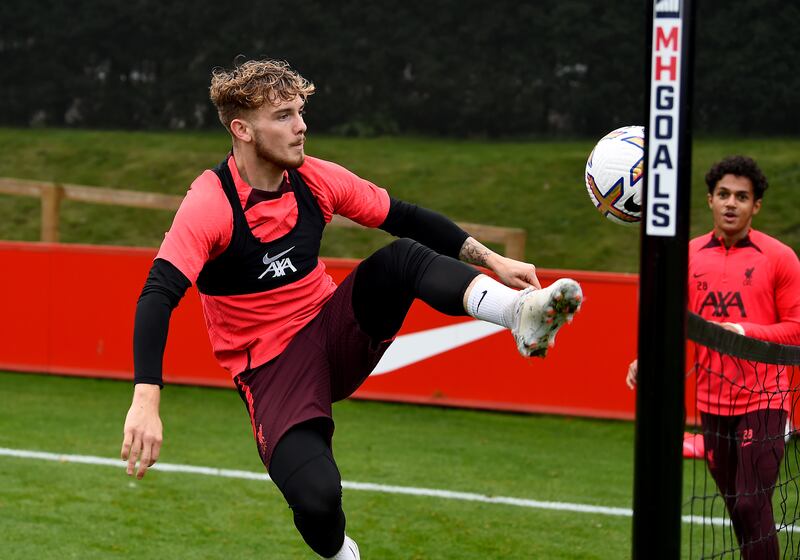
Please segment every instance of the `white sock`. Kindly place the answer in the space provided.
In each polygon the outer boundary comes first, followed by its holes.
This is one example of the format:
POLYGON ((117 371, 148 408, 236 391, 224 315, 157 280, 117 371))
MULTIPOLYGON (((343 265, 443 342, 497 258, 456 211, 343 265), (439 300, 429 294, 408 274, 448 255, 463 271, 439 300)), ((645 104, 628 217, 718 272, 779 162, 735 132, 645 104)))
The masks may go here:
POLYGON ((327 560, 360 560, 360 557, 358 553, 358 548, 354 541, 349 537, 345 535, 345 538, 341 549, 333 556, 327 560))
POLYGON ((487 276, 479 276, 467 298, 467 313, 474 318, 486 321, 509 328, 513 328, 514 305, 519 292, 502 284, 487 276))

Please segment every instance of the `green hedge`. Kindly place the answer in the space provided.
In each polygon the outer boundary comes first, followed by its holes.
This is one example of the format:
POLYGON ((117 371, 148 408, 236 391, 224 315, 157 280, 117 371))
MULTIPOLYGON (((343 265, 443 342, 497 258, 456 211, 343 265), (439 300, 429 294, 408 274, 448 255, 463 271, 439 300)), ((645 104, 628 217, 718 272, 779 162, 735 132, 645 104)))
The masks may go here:
MULTIPOLYGON (((152 129, 218 127, 207 93, 210 69, 231 64, 237 56, 285 58, 319 86, 310 106, 309 120, 315 129, 354 135, 405 133, 470 136, 596 135, 622 124, 642 121, 645 84, 645 2, 641 0, 598 1, 584 0, 493 1, 435 0, 420 2, 295 0, 253 3, 235 10, 223 2, 198 0, 190 4, 149 0, 115 3, 87 0, 68 2, 45 0, 31 3, 5 2, 0 5, 0 21, 6 22, 0 42, 0 124, 152 129)), ((695 130, 717 133, 788 134, 800 132, 800 74, 791 70, 791 62, 800 59, 800 4, 783 0, 732 0, 728 2, 698 2, 695 130)))

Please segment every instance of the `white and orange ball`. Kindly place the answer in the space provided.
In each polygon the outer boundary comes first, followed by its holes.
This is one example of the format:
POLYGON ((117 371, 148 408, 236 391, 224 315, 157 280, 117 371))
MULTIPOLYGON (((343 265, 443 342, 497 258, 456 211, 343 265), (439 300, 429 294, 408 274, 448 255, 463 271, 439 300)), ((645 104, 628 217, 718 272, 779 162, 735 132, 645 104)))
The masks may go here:
POLYGON ((626 126, 614 130, 599 140, 589 156, 585 170, 585 184, 590 197, 595 206, 606 218, 615 223, 632 226, 641 220, 641 213, 645 133, 643 126, 626 126))

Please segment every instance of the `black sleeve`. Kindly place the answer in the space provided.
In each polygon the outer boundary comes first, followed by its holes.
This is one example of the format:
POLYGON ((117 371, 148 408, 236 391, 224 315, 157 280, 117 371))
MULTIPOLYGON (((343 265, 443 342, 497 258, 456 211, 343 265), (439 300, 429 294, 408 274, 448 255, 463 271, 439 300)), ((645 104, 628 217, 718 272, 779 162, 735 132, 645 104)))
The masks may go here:
POLYGON ((172 310, 176 307, 191 283, 175 266, 163 259, 155 259, 137 304, 135 319, 133 347, 134 359, 134 383, 156 384, 163 388, 162 368, 163 356, 166 344, 169 322, 172 310))
POLYGON ((397 237, 405 237, 413 239, 441 254, 458 259, 461 249, 469 234, 463 230, 448 218, 441 214, 394 198, 390 198, 390 208, 386 218, 379 228, 397 237))

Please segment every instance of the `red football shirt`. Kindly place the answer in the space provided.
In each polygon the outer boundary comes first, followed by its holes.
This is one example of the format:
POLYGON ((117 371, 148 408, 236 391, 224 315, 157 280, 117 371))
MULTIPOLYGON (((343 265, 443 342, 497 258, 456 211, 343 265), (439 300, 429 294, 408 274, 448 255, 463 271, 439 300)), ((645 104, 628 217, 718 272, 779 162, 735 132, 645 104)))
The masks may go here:
MULTIPOLYGON (((746 336, 783 344, 800 345, 800 262, 792 249, 772 237, 751 229, 748 235, 728 249, 712 233, 693 239, 689 246, 689 308, 709 321, 738 323, 744 328, 746 336)), ((752 363, 698 347, 697 404, 700 411, 723 415, 735 415, 766 408, 790 409, 788 369, 782 366, 752 363)))
MULTIPOLYGON (((336 287, 321 261, 314 271, 296 282, 266 292, 228 296, 212 296, 200 294, 206 323, 215 356, 221 365, 234 376, 246 370, 248 349, 251 367, 261 365, 279 354, 299 330, 314 318, 330 297, 336 287)), ((156 257, 169 261, 194 283, 206 262, 220 255, 230 243, 233 229, 233 219, 230 205, 215 173, 208 169, 193 182, 177 213, 156 257)), ((389 209, 389 197, 387 192, 336 164, 308 156, 298 171, 313 194, 328 224, 335 213, 368 227, 377 227, 385 220, 389 209)), ((287 191, 277 198, 258 202, 245 210, 245 215, 252 232, 261 242, 268 242, 287 234, 296 225, 298 210, 294 192, 287 191)), ((232 155, 227 162, 243 209, 253 189, 240 176, 232 155)))

